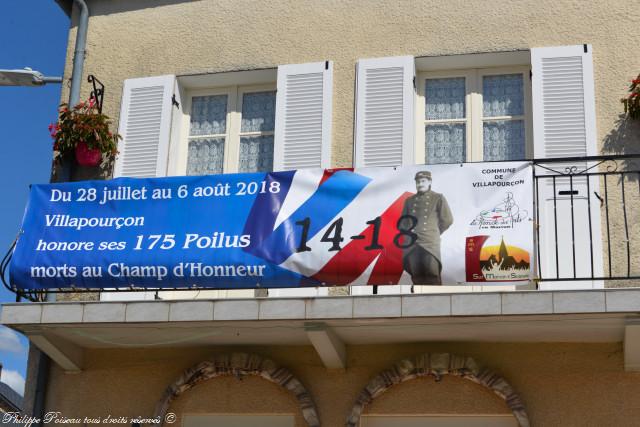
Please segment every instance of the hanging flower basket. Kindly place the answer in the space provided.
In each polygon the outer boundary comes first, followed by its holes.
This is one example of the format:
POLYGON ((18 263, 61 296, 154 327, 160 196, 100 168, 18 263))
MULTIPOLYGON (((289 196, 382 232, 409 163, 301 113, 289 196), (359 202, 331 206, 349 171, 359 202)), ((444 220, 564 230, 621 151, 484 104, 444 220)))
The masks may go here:
POLYGON ((77 165, 95 167, 100 165, 103 159, 112 160, 117 153, 117 143, 121 136, 110 131, 111 122, 109 118, 98 111, 96 101, 92 98, 86 102, 82 102, 71 108, 66 104, 62 104, 59 109, 58 123, 49 125, 50 134, 53 140, 54 158, 58 163, 65 159, 75 158, 77 165))
POLYGON ((89 148, 86 142, 80 141, 75 148, 75 157, 78 164, 82 166, 92 167, 99 166, 101 162, 102 158, 102 153, 99 148, 89 148))

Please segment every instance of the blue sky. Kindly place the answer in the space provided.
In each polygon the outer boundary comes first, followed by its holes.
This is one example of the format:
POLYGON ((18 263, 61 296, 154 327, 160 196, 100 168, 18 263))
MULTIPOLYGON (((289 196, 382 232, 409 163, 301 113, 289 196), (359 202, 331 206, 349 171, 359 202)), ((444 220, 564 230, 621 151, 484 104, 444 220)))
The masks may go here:
MULTIPOLYGON (((49 182, 52 150, 47 125, 56 120, 56 112, 60 99, 60 83, 40 87, 0 87, 0 138, 2 150, 0 157, 0 190, 4 201, 0 210, 0 250, 2 257, 18 232, 27 198, 29 184, 49 182)), ((18 1, 4 1, 0 7, 0 69, 11 69, 29 67, 49 76, 60 76, 63 72, 69 26, 69 19, 53 0, 22 0, 18 1)), ((22 394, 24 384, 28 344, 25 338, 0 325, 0 361, 3 365, 2 380, 22 394)), ((0 291, 0 301, 15 301, 15 296, 2 287, 0 291)))

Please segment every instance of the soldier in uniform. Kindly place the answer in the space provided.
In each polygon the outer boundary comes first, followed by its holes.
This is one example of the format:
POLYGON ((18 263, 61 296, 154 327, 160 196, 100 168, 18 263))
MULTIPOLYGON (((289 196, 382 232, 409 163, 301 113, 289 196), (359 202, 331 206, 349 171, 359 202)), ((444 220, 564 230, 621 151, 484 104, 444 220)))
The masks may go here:
MULTIPOLYGON (((442 266, 440 248, 441 234, 453 224, 453 217, 445 197, 441 194, 431 190, 432 178, 430 171, 420 171, 415 176, 417 194, 406 199, 403 209, 402 215, 407 217, 402 220, 400 226, 406 230, 411 227, 413 218, 415 218, 415 225, 411 231, 417 236, 413 244, 403 249, 403 267, 411 276, 414 285, 441 285, 441 274, 442 266)), ((411 242, 405 237, 404 246, 411 242)))

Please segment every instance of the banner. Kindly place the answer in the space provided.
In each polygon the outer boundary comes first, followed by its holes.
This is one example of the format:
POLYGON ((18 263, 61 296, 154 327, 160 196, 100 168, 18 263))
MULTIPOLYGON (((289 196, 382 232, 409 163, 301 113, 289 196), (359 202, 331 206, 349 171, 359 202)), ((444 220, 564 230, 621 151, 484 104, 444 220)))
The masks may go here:
POLYGON ((342 170, 302 170, 281 172, 141 179, 120 178, 115 180, 33 185, 20 236, 10 265, 11 283, 22 289, 63 288, 127 288, 131 286, 151 288, 280 288, 310 286, 419 284, 427 285, 489 283, 530 280, 533 246, 533 189, 531 165, 525 162, 497 162, 342 170))

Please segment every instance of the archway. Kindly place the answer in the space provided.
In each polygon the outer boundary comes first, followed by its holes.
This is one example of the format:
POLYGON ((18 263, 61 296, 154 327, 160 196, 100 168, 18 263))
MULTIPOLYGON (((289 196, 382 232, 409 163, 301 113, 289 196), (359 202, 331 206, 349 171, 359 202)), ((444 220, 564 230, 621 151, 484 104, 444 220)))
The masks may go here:
POLYGON ((507 381, 492 371, 479 366, 473 358, 446 353, 420 354, 412 359, 403 359, 396 363, 391 368, 381 372, 373 378, 359 394, 346 422, 346 427, 358 427, 363 410, 367 405, 394 385, 420 377, 433 376, 438 382, 443 375, 453 375, 473 382, 488 388, 505 401, 521 427, 529 427, 530 425, 527 413, 519 396, 507 381))
POLYGON ((304 419, 309 427, 320 427, 319 418, 311 396, 303 385, 289 370, 278 366, 272 361, 253 354, 241 353, 233 353, 215 356, 212 360, 202 362, 184 371, 181 376, 166 389, 158 403, 154 412, 154 417, 160 417, 164 426, 164 419, 170 404, 174 399, 201 382, 221 376, 233 376, 240 377, 248 375, 258 376, 284 388, 293 394, 298 404, 304 419))

